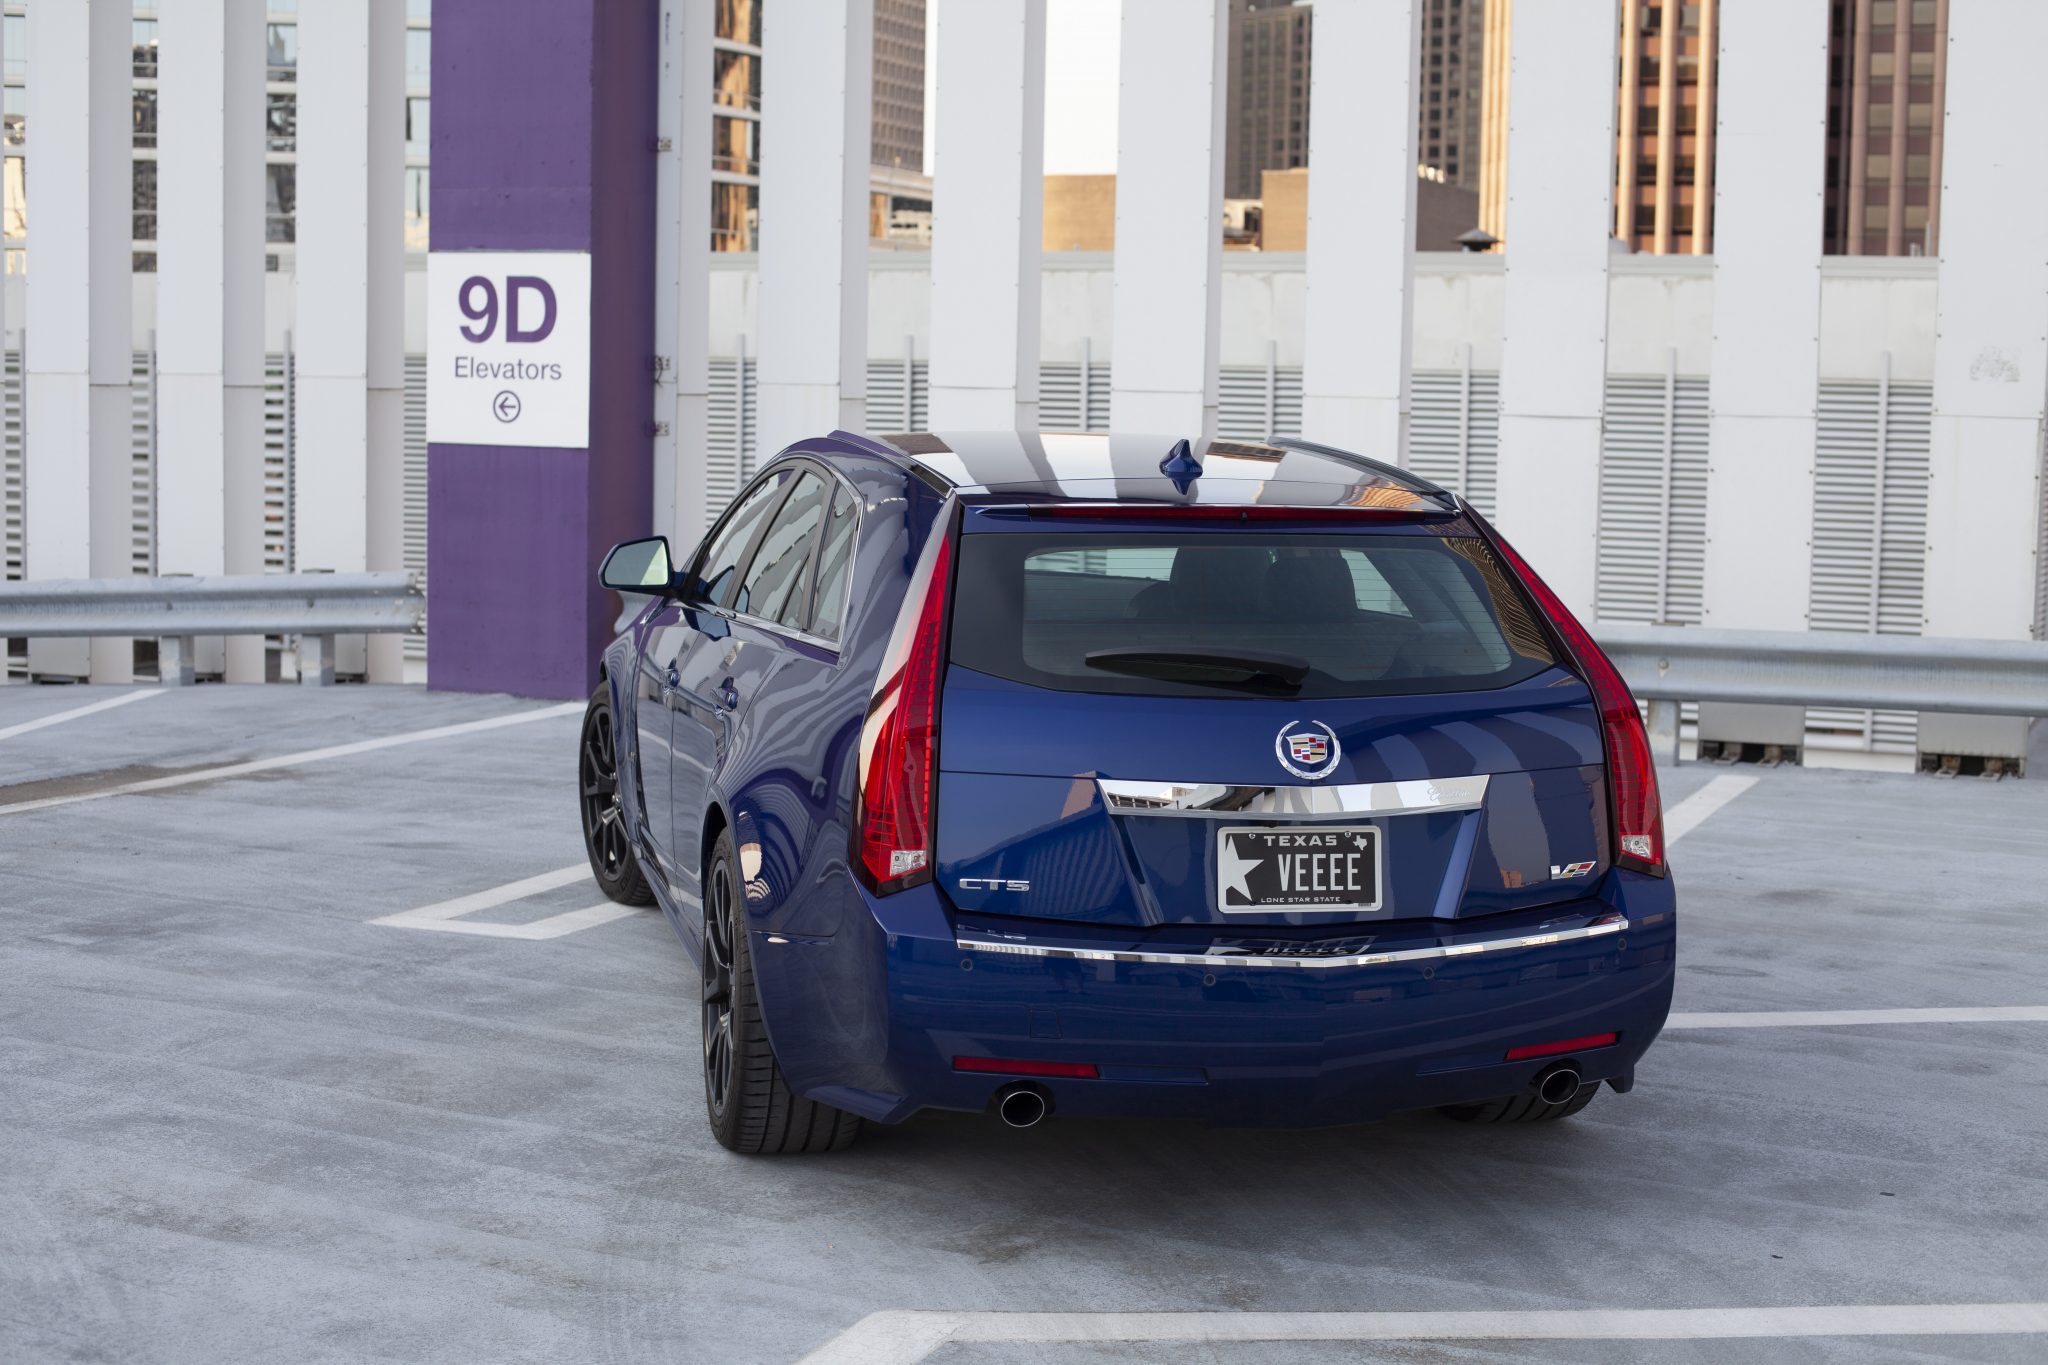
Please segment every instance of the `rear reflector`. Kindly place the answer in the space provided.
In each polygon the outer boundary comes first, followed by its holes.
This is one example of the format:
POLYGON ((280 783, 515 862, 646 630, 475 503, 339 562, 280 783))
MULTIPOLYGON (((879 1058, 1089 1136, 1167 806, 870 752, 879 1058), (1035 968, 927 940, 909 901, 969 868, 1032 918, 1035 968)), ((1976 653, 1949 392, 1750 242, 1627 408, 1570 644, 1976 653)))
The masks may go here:
POLYGON ((1603 728, 1615 839, 1615 860, 1621 866, 1661 876, 1665 871, 1661 803, 1648 735, 1636 702, 1621 675, 1580 622, 1506 541, 1488 526, 1488 538, 1543 613, 1593 695, 1603 728))
POLYGON ((1512 1062, 1582 1051, 1614 1045, 1618 1040, 1618 1033, 1609 1033, 1512 1048, 1506 1052, 1505 1061, 1512 1062))
POLYGON ((951 531, 949 515, 935 525, 906 594, 862 729, 858 756, 860 791, 853 831, 854 865, 862 880, 874 894, 887 894, 931 880, 940 683, 945 655, 946 609, 950 585, 951 531))
POLYGON ((952 1059, 955 1071, 1036 1077, 1092 1079, 1100 1077, 1098 1067, 1092 1064, 1045 1061, 1017 1061, 983 1057, 957 1056, 952 1059))

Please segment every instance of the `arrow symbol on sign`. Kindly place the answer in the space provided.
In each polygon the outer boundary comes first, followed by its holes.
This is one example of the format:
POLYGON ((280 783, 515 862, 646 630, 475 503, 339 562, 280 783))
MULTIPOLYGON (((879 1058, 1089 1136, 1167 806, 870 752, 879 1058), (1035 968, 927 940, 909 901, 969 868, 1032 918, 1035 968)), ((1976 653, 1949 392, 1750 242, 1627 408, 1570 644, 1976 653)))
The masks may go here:
POLYGON ((510 391, 501 391, 493 400, 492 412, 501 423, 509 423, 517 419, 521 410, 521 404, 517 395, 510 391))

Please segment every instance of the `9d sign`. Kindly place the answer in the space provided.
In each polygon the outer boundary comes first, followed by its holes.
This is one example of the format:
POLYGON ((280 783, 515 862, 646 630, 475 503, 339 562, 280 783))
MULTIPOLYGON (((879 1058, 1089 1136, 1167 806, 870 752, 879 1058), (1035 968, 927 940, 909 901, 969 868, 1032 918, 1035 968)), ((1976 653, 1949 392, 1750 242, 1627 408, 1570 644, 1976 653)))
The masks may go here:
POLYGON ((431 443, 580 448, 588 447, 590 378, 590 257, 582 252, 433 252, 428 258, 428 439, 431 443))

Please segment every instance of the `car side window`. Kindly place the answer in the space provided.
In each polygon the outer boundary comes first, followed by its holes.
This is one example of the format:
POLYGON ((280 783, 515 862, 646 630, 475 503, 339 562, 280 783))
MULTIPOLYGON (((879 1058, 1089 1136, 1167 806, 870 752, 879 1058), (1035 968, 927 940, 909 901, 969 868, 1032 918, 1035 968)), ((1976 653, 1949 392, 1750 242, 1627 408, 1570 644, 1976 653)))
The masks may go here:
POLYGON ((822 638, 836 641, 839 636, 855 540, 854 534, 858 517, 858 498, 843 485, 836 490, 821 544, 816 575, 815 607, 811 614, 810 632, 822 638))
POLYGON ((740 564, 767 514, 777 505, 793 471, 785 467, 767 476, 729 511, 711 541, 698 574, 703 586, 705 600, 720 606, 729 606, 740 564))
POLYGON ((823 477, 806 470, 771 522, 743 575, 740 587, 731 604, 733 611, 801 628, 808 596, 808 572, 813 546, 826 509, 827 488, 823 477))

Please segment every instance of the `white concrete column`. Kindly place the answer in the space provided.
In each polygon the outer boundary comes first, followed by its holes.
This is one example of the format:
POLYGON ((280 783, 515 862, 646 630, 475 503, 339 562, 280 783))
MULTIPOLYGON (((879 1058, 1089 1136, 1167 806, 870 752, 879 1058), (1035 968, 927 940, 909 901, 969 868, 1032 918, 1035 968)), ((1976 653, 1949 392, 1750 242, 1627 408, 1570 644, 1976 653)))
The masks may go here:
POLYGON ((762 461, 801 438, 840 427, 858 432, 865 424, 868 207, 872 82, 873 0, 821 0, 798 21, 779 30, 763 67, 759 295, 759 445, 762 461))
POLYGON ((657 135, 667 143, 657 165, 655 350, 667 365, 656 382, 652 532, 669 536, 675 558, 682 561, 705 533, 709 512, 705 476, 708 405, 708 292, 710 213, 709 164, 705 150, 711 144, 713 0, 662 0, 657 135))
POLYGON ((1318 0, 1314 19, 1308 200, 1303 428, 1311 438, 1394 463, 1404 463, 1410 387, 1411 276, 1416 188, 1416 80, 1421 6, 1412 0, 1318 0))
MULTIPOLYGON (((125 0, 73 0, 29 8, 27 122, 37 132, 34 168, 34 272, 27 288, 27 329, 26 566, 29 578, 124 577, 131 575, 130 418, 132 212, 132 6, 125 0)), ((131 640, 31 641, 31 673, 89 675, 94 682, 132 681, 131 640)))
MULTIPOLYGON (((296 204, 296 370, 295 545, 300 567, 340 571, 402 567, 402 118, 403 12, 400 0, 324 0, 300 13, 297 136, 300 167, 296 204)), ((372 681, 398 681, 398 636, 375 641, 368 655, 372 681)), ((339 668, 356 672, 364 658, 351 648, 339 652, 339 668)))
POLYGON ((1227 20, 1228 0, 1123 0, 1120 32, 1118 146, 1113 283, 1112 425, 1120 431, 1203 437, 1213 432, 1216 419, 1227 20))
MULTIPOLYGON (((224 513, 223 570, 231 575, 264 573, 264 462, 266 234, 266 79, 265 0, 225 0, 221 259, 222 263, 221 341, 224 513)), ((262 683, 266 673, 265 644, 261 636, 244 636, 226 641, 225 677, 230 683, 262 683)))
POLYGON ((1950 10, 1925 591, 1926 635, 1970 638, 2024 638, 2029 635, 2039 519, 2043 514, 2041 447, 2048 374, 2048 256, 2035 241, 2014 242, 2016 230, 2031 238, 2048 215, 2048 144, 2039 131, 2048 119, 2048 87, 2040 78, 2038 57, 2048 49, 2048 8, 2031 0, 1973 0, 1950 10))
POLYGON ((1820 254, 1824 207, 1829 5, 1826 0, 1724 0, 1720 15, 1713 319, 1704 605, 1706 625, 1731 628, 1806 630, 1810 587, 1820 319, 1820 254))
POLYGON ((1605 374, 1607 287, 1617 104, 1613 87, 1619 22, 1614 0, 1517 0, 1512 17, 1500 446, 1496 522, 1572 611, 1590 617, 1595 601, 1599 461, 1605 374))
MULTIPOLYGON (((262 423, 264 15, 263 0, 193 0, 164 8, 160 20, 158 274, 158 561, 163 573, 208 574, 261 572, 262 423)), ((230 641, 226 671, 233 681, 262 681, 262 636, 230 641)), ((199 666, 205 672, 224 667, 218 645, 202 645, 199 666)))
POLYGON ((1045 75, 1045 0, 983 0, 973 4, 947 4, 938 10, 935 127, 935 221, 931 259, 930 424, 936 429, 1036 429, 1040 333, 1045 75))

